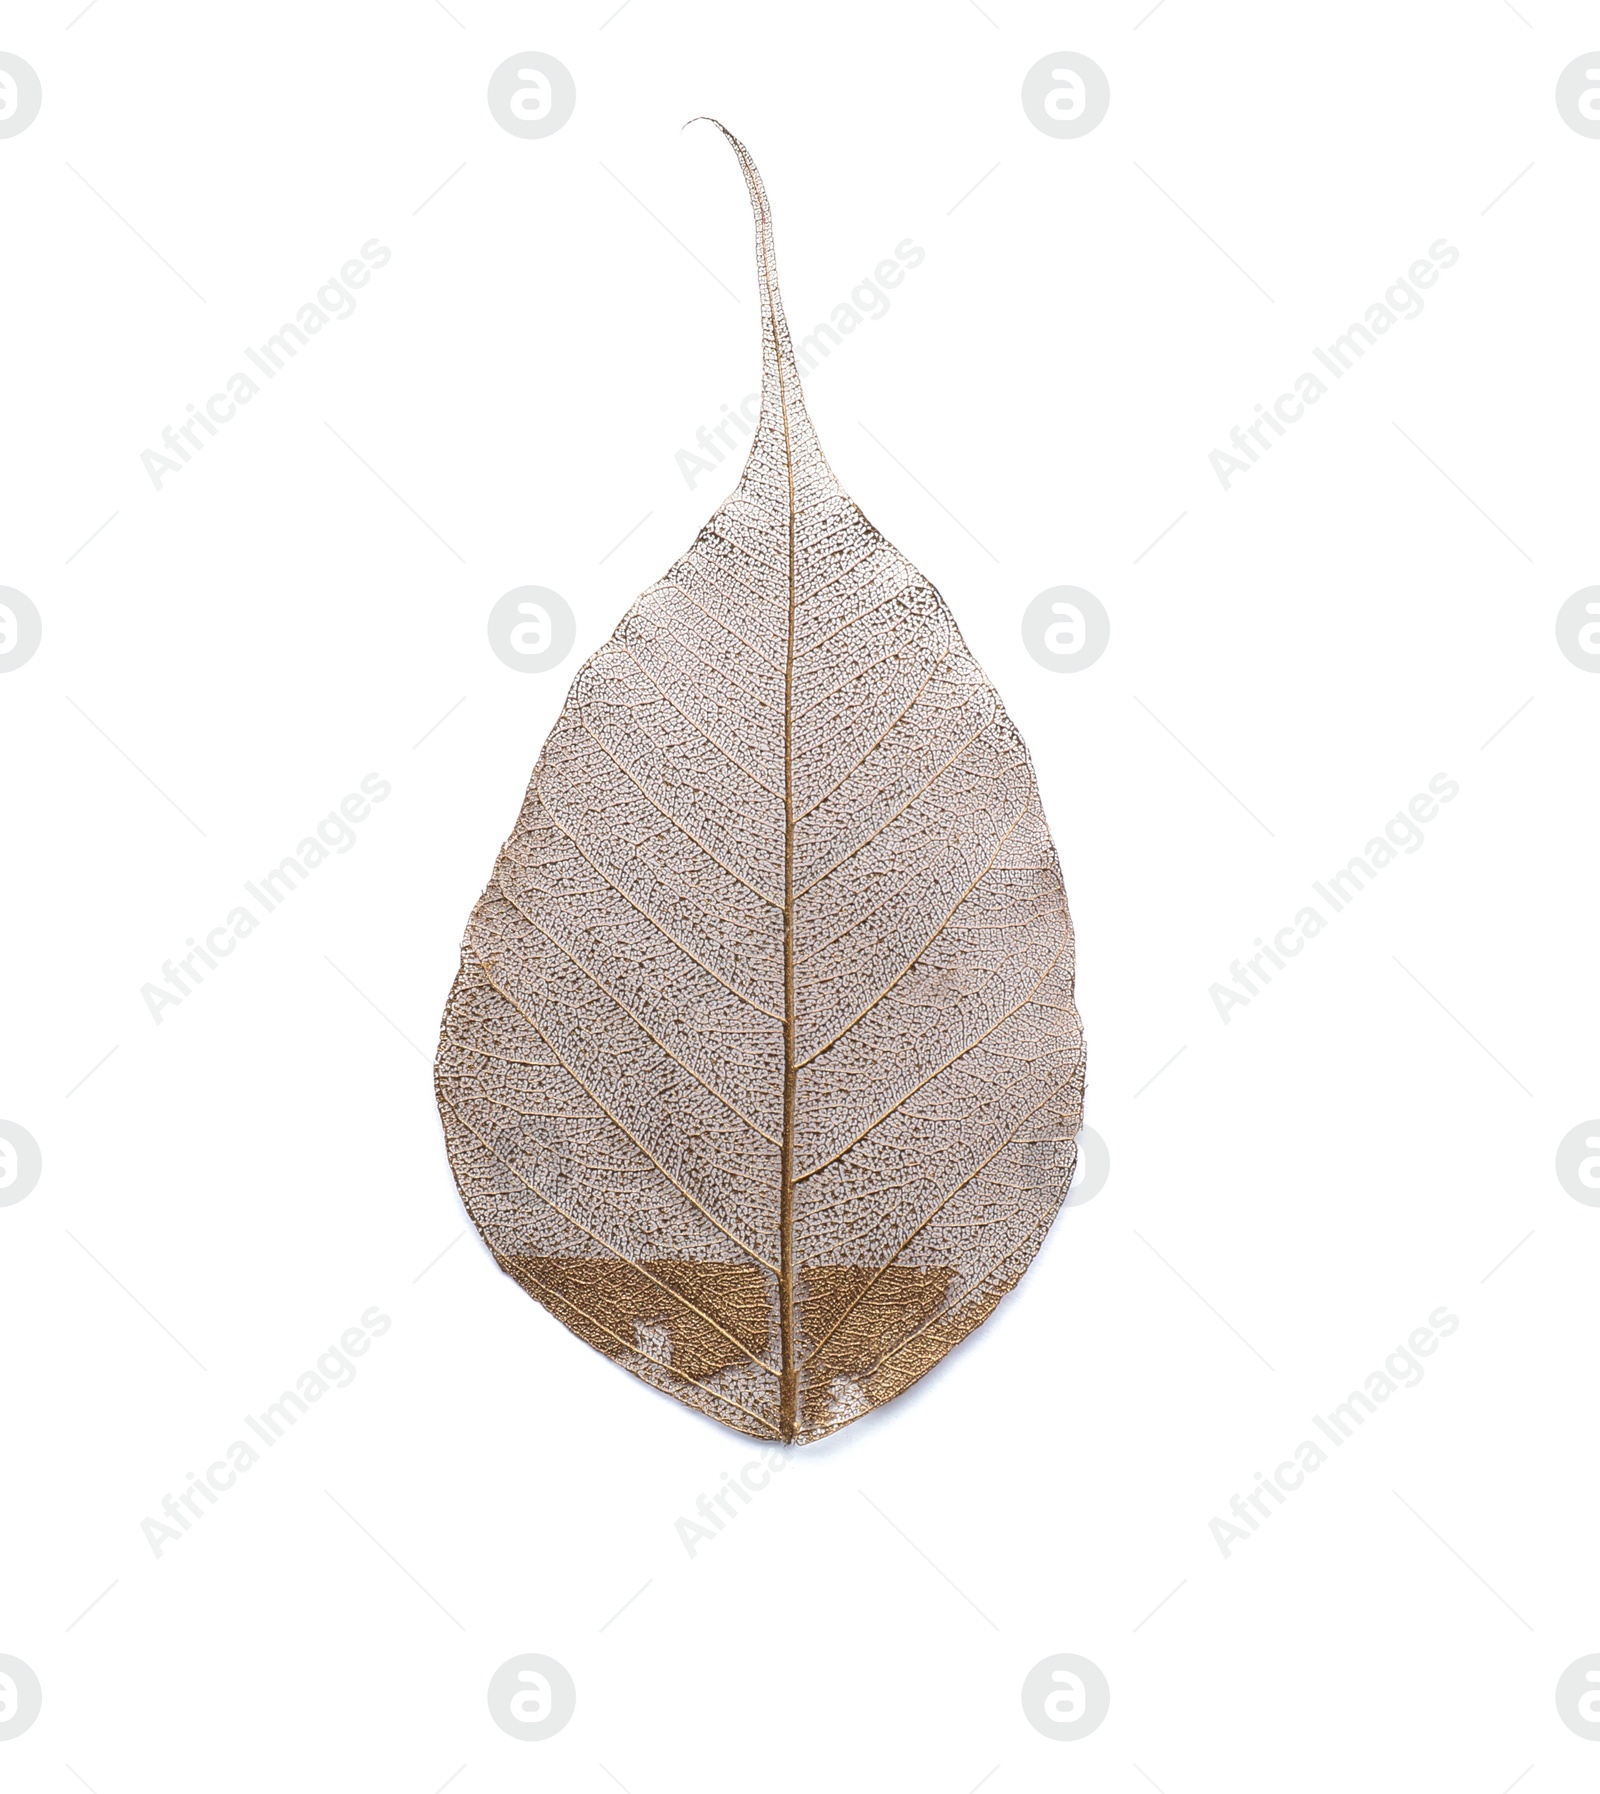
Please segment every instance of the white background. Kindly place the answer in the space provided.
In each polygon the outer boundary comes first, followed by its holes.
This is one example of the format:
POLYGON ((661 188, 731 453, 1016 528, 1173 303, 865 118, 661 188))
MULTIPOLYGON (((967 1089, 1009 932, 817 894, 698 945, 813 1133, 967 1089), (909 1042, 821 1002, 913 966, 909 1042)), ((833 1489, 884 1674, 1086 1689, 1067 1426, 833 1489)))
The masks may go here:
POLYGON ((733 0, 449 0, 230 6, 14 0, 0 36, 43 80, 40 118, 0 147, 5 362, 1 576, 43 614, 41 652, 0 684, 6 903, 1 1112, 40 1140, 44 1177, 0 1218, 5 1467, 0 1645, 39 1673, 44 1712, 0 1757, 20 1791, 702 1789, 1132 1790, 1593 1788, 1600 1750, 1561 1725, 1555 1679, 1600 1642, 1594 1390, 1600 1216, 1557 1183, 1556 1144, 1595 1112, 1595 680, 1558 653, 1556 609, 1595 578, 1592 365, 1600 145, 1561 122, 1554 81, 1600 32, 1579 0, 1284 7, 1269 0, 735 4, 733 0), (1113 1163, 993 1320, 909 1396, 810 1449, 691 1559, 675 1523, 759 1449, 623 1375, 525 1298, 464 1229, 431 1098, 428 1056, 461 934, 572 672, 733 485, 733 459, 690 490, 673 456, 756 383, 758 336, 748 214, 734 162, 702 111, 745 137, 771 189, 789 316, 807 330, 908 236, 927 260, 807 381, 814 421, 845 486, 944 593, 1032 747, 1076 915, 1091 1122, 1113 1163), (140 1525, 374 1303, 394 1322, 358 1370, 157 1559, 140 1525), (373 771, 394 789, 337 855, 158 1026, 140 990, 373 771), (1460 261, 1250 473, 1225 492, 1206 460, 1441 237, 1460 261), (374 236, 394 253, 334 324, 158 492, 139 460, 374 236), (1208 1526, 1443 1303, 1460 1329, 1289 1502, 1225 1559, 1208 1526), (1441 772, 1461 794, 1265 991, 1223 1023, 1208 991, 1441 772), (519 675, 488 651, 489 605, 527 582, 564 593, 579 619, 575 655, 555 673, 519 675), (1057 1651, 1090 1657, 1110 1679, 1110 1718, 1081 1743, 1040 1737, 1019 1704, 1024 1673, 1057 1651), (1112 83, 1106 122, 1073 142, 1036 131, 1019 103, 1023 74, 1061 48, 1094 57, 1112 83), (506 1737, 484 1701, 496 1666, 535 1650, 572 1670, 577 1718, 545 1744, 506 1737), (1100 663, 1064 676, 1026 656, 1020 612, 1050 584, 1090 588, 1113 619, 1100 663), (577 113, 544 141, 507 135, 484 103, 490 71, 533 48, 574 72, 577 113))

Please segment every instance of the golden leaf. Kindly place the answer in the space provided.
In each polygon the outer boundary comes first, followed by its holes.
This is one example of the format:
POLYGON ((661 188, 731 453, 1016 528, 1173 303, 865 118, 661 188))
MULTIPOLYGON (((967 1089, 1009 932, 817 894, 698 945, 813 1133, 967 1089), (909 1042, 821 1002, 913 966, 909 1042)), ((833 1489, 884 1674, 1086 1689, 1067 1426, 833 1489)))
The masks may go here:
POLYGON ((902 1392, 984 1319, 1025 1270, 1064 1198, 1075 1161, 1085 1055, 1073 995, 1073 932, 1027 751, 935 589, 867 520, 832 475, 807 416, 776 277, 771 218, 762 182, 744 147, 727 132, 755 210, 763 348, 761 412, 739 487, 579 673, 534 771, 517 824, 470 919, 442 1030, 436 1085, 453 1167, 465 1205, 503 1269, 580 1337, 653 1386, 737 1430, 766 1439, 814 1441, 902 1392))

